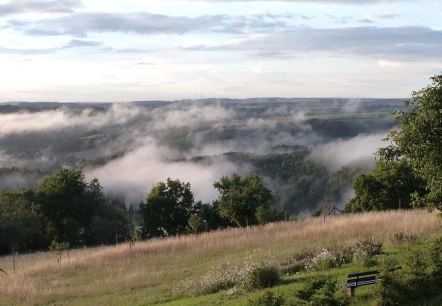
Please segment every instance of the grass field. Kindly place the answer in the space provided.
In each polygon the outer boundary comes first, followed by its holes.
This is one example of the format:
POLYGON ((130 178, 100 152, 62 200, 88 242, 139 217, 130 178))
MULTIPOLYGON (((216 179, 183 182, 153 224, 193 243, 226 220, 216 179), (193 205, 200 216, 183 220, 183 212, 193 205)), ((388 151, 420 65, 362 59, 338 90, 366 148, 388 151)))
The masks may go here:
MULTIPOLYGON (((391 242, 396 233, 400 233, 417 238, 421 242, 431 235, 441 231, 441 220, 435 214, 422 210, 371 213, 285 222, 241 229, 235 228, 221 231, 140 242, 131 247, 128 243, 111 246, 73 250, 63 253, 60 263, 56 254, 46 252, 16 256, 16 272, 12 271, 12 258, 8 256, 0 258, 0 267, 10 274, 0 274, 0 305, 149 305, 154 304, 177 305, 247 305, 247 299, 256 296, 260 292, 223 291, 215 294, 190 297, 176 294, 172 289, 190 277, 197 278, 212 270, 221 269, 227 265, 240 265, 248 258, 255 260, 271 260, 276 263, 283 262, 305 249, 319 249, 353 244, 363 239, 372 238, 383 243, 387 253, 400 256, 404 246, 396 246, 391 242)), ((300 286, 307 277, 322 273, 334 275, 342 282, 350 271, 358 271, 362 268, 352 265, 345 265, 339 269, 333 269, 328 271, 304 273, 283 277, 282 284, 271 290, 287 295, 300 286)), ((368 300, 361 301, 370 288, 362 287, 358 293, 360 297, 356 300, 362 304, 371 305, 368 300)), ((440 297, 436 297, 435 301, 440 301, 440 297)))

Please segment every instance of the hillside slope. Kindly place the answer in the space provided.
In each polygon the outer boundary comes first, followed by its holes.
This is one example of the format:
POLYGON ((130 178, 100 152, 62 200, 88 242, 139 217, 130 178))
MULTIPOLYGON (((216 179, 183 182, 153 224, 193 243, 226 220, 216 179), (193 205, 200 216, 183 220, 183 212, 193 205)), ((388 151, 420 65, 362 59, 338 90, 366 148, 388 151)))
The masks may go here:
MULTIPOLYGON (((177 305, 192 304, 197 301, 174 293, 173 288, 191 277, 199 277, 213 270, 220 269, 228 265, 240 265, 247 260, 266 260, 270 258, 273 262, 283 263, 306 248, 310 250, 350 245, 367 238, 371 238, 384 244, 384 248, 391 246, 393 237, 399 233, 415 237, 426 237, 440 230, 440 219, 433 213, 421 210, 371 213, 295 221, 276 223, 258 227, 228 229, 221 231, 157 240, 138 242, 134 245, 124 244, 94 248, 73 250, 63 253, 59 263, 57 254, 47 252, 19 256, 16 260, 16 272, 12 271, 12 260, 10 256, 0 258, 0 267, 10 274, 0 274, 0 305, 22 304, 27 305, 43 304, 72 305, 145 305, 172 302, 177 305)), ((226 303, 245 303, 247 297, 240 294, 229 299, 226 303)), ((199 302, 203 305, 210 304, 205 298, 199 302)))

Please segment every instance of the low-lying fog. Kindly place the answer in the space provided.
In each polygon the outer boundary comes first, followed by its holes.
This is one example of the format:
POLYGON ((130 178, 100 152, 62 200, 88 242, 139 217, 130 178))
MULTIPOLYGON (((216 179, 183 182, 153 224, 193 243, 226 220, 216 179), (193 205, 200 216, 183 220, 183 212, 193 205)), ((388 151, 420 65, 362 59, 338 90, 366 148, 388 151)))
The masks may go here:
MULTIPOLYGON (((359 165, 367 170, 374 165, 376 150, 384 145, 382 141, 391 125, 391 121, 383 127, 364 127, 365 121, 354 120, 355 126, 347 124, 345 129, 330 136, 330 129, 317 124, 318 116, 308 107, 265 104, 266 110, 246 105, 230 105, 193 103, 173 103, 158 107, 149 107, 133 104, 117 104, 101 108, 71 109, 63 108, 33 112, 26 111, 0 114, 0 168, 20 167, 35 168, 44 163, 57 161, 59 165, 72 166, 76 158, 91 159, 116 155, 102 164, 86 167, 85 172, 87 179, 98 178, 105 191, 123 195, 129 203, 139 203, 156 182, 171 178, 189 182, 197 200, 209 203, 216 198, 216 191, 211 185, 222 176, 236 172, 245 175, 254 171, 251 165, 234 163, 220 155, 229 152, 245 152, 259 155, 275 152, 276 148, 289 148, 295 146, 306 146, 311 150, 310 158, 326 166, 331 173, 347 165, 359 165), (196 156, 218 156, 207 163, 195 163, 191 158, 196 156), (63 159, 71 161, 63 165, 63 159), (15 153, 13 148, 20 152, 15 153)), ((353 100, 332 110, 340 114, 358 111, 358 104, 353 100)), ((24 184, 25 178, 5 178, 0 183, 12 185, 24 184)))

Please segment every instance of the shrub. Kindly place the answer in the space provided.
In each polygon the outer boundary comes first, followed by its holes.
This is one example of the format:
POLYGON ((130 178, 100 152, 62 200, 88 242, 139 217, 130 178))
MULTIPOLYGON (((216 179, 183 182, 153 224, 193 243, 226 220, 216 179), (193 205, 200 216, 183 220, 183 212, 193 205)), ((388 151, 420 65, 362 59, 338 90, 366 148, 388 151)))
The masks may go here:
POLYGON ((336 279, 329 277, 325 277, 311 280, 305 285, 302 289, 295 293, 295 296, 299 299, 294 303, 298 306, 304 305, 315 306, 345 306, 350 305, 350 299, 343 291, 338 288, 336 279))
POLYGON ((248 305, 251 306, 280 306, 284 305, 285 301, 283 297, 270 291, 266 291, 265 293, 256 299, 249 299, 248 301, 248 305))
POLYGON ((234 287, 237 282, 236 276, 232 271, 231 266, 225 270, 220 272, 210 271, 204 275, 200 277, 191 277, 179 283, 174 287, 173 291, 178 294, 183 294, 193 296, 215 293, 220 291, 234 287))
POLYGON ((275 285, 280 281, 278 270, 273 266, 261 266, 257 267, 249 272, 247 277, 246 284, 246 288, 250 290, 253 289, 260 289, 273 287, 275 285))
POLYGON ((305 266, 306 262, 304 261, 287 261, 285 262, 280 264, 278 268, 278 269, 281 274, 290 275, 297 273, 305 269, 305 266))
POLYGON ((338 260, 334 254, 330 251, 326 249, 323 249, 322 251, 310 260, 305 264, 305 268, 308 270, 314 270, 316 271, 329 269, 337 267, 339 264, 338 260))
POLYGON ((422 252, 416 251, 410 251, 407 255, 403 267, 404 278, 405 284, 407 288, 406 292, 408 297, 411 299, 415 299, 419 297, 424 296, 429 293, 431 293, 432 287, 429 274, 427 271, 428 266, 427 256, 423 256, 422 252))
POLYGON ((216 270, 212 270, 202 276, 189 278, 177 284, 173 290, 176 294, 183 294, 192 296, 196 296, 204 294, 209 294, 214 293, 237 286, 248 290, 259 289, 271 287, 278 283, 280 278, 276 267, 271 264, 271 256, 269 253, 267 261, 257 262, 250 254, 244 261, 243 265, 239 265, 224 264, 216 270))
POLYGON ((381 262, 380 272, 381 271, 379 276, 382 280, 377 288, 375 295, 376 297, 376 305, 381 306, 395 306, 404 305, 407 300, 406 295, 407 289, 404 283, 403 278, 402 271, 394 269, 396 263, 386 256, 381 262))
POLYGON ((355 252, 363 252, 367 254, 369 256, 374 256, 383 254, 383 246, 382 242, 375 242, 373 238, 367 238, 369 239, 362 240, 356 243, 352 250, 355 252))
POLYGON ((338 262, 338 266, 340 266, 343 264, 349 263, 353 261, 354 254, 353 253, 353 247, 349 246, 339 246, 335 248, 334 247, 333 252, 338 262))
POLYGON ((432 271, 431 273, 431 277, 434 284, 440 288, 438 289, 442 289, 442 235, 438 235, 433 241, 431 241, 428 251, 430 262, 430 266, 432 271))
POLYGON ((392 244, 396 246, 399 246, 405 243, 406 242, 413 242, 417 240, 418 238, 418 236, 414 234, 410 234, 408 235, 402 232, 397 232, 399 233, 395 233, 391 239, 392 244))
POLYGON ((364 267, 371 267, 377 264, 376 256, 383 254, 383 247, 382 242, 376 242, 371 238, 366 239, 356 243, 353 248, 353 262, 357 263, 364 267))

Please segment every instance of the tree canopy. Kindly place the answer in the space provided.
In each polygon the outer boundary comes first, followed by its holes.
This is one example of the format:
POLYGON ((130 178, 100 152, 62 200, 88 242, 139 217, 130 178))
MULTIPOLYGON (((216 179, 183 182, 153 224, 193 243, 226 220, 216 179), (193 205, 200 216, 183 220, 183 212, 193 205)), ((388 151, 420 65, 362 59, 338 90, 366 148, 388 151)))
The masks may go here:
POLYGON ((424 194, 425 185, 423 180, 416 176, 414 172, 405 159, 399 161, 379 161, 372 172, 363 174, 357 177, 353 185, 355 193, 355 197, 348 203, 345 209, 348 212, 358 212, 376 210, 382 210, 402 208, 411 208, 412 194, 424 194))
POLYGON ((190 189, 190 184, 168 178, 166 182, 159 182, 153 187, 147 196, 145 202, 140 203, 139 210, 144 220, 143 227, 143 233, 146 238, 161 237, 179 234, 185 232, 188 225, 188 221, 191 214, 194 203, 194 199, 193 194, 190 189))
POLYGON ((414 194, 414 203, 418 206, 425 206, 429 208, 435 208, 442 209, 442 75, 437 75, 431 78, 432 84, 422 89, 412 93, 412 99, 404 102, 408 109, 396 112, 396 116, 400 129, 394 130, 390 133, 388 138, 391 142, 391 146, 380 150, 380 157, 385 160, 404 159, 408 161, 416 174, 425 180, 426 186, 426 193, 422 195, 414 194))
MULTIPOLYGON (((230 176, 224 176, 218 181, 214 183, 214 187, 218 190, 219 194, 218 201, 218 209, 220 216, 228 219, 232 222, 239 226, 244 226, 257 224, 258 220, 256 215, 258 207, 262 207, 261 209, 268 209, 271 203, 272 198, 272 194, 270 190, 264 186, 261 176, 256 174, 252 174, 243 178, 239 174, 235 173, 230 176)), ((259 215, 263 215, 262 210, 259 215)))
POLYGON ((51 241, 55 240, 67 242, 72 246, 87 245, 92 245, 102 243, 110 243, 114 241, 117 233, 121 236, 127 236, 127 222, 122 209, 105 198, 98 180, 94 178, 90 183, 86 182, 85 177, 81 169, 61 169, 52 175, 43 179, 36 189, 37 202, 41 205, 41 210, 48 220, 47 231, 51 241))
POLYGON ((0 189, 0 254, 9 252, 10 250, 14 251, 16 249, 26 250, 33 249, 42 237, 41 236, 41 232, 43 225, 43 217, 39 209, 38 205, 32 202, 32 193, 22 189, 11 191, 0 189))

